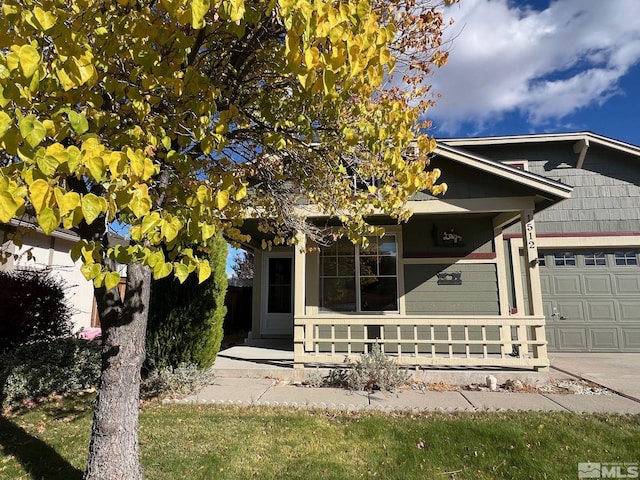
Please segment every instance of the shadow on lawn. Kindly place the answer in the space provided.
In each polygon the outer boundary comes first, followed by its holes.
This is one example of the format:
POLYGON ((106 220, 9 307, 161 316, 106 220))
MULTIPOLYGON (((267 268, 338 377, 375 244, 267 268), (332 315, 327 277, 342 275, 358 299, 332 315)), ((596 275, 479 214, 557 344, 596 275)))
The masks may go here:
POLYGON ((62 479, 77 480, 82 478, 82 472, 71 465, 52 448, 44 442, 30 434, 4 417, 0 413, 0 444, 5 455, 13 455, 33 479, 42 480, 62 479))

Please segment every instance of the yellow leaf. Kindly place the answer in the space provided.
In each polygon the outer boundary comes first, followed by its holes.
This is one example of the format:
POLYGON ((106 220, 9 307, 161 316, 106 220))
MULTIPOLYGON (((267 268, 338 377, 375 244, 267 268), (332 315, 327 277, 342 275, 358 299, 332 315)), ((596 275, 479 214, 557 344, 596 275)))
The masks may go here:
POLYGON ((155 252, 148 255, 146 259, 146 263, 151 267, 153 268, 154 267, 159 263, 163 264, 165 259, 164 254, 161 250, 155 252))
POLYGON ((39 156, 36 161, 39 169, 47 176, 52 176, 55 172, 59 164, 59 162, 52 156, 45 155, 43 156, 39 156))
POLYGON ((243 185, 237 190, 236 195, 236 200, 239 201, 246 197, 247 193, 247 189, 246 185, 243 185))
POLYGON ((81 205, 81 199, 80 195, 76 192, 71 191, 66 193, 60 188, 55 188, 54 193, 58 207, 61 216, 64 216, 81 205))
POLYGON ((0 138, 2 138, 9 129, 11 126, 11 117, 6 113, 2 111, 0 111, 0 138))
POLYGON ((51 193, 51 189, 49 185, 46 181, 42 179, 38 179, 33 182, 29 187, 30 199, 33 206, 37 215, 48 205, 50 199, 51 193))
POLYGON ((101 157, 95 156, 88 159, 85 164, 91 175, 95 180, 101 180, 106 172, 105 166, 103 161, 101 157))
POLYGON ((77 135, 81 135, 87 131, 89 127, 87 118, 85 114, 81 112, 80 113, 73 111, 69 111, 67 115, 70 123, 73 129, 77 135))
POLYGON ((119 273, 117 272, 110 272, 105 275, 104 279, 104 283, 106 290, 109 290, 115 287, 119 284, 121 278, 119 273))
POLYGON ((182 227, 182 222, 178 218, 174 217, 169 221, 163 220, 161 224, 161 235, 165 238, 167 242, 172 242, 177 236, 179 232, 182 227))
POLYGON ((163 278, 167 276, 171 273, 172 269, 171 263, 158 262, 152 269, 152 274, 155 279, 159 279, 163 278))
POLYGON ((129 203, 129 207, 136 217, 140 218, 148 214, 151 209, 152 204, 150 199, 148 196, 148 191, 147 186, 143 184, 139 184, 134 190, 132 197, 129 203))
POLYGON ((19 125, 20 133, 24 140, 33 148, 39 145, 46 135, 46 129, 42 123, 38 120, 34 114, 30 114, 19 120, 19 125))
POLYGON ((154 212, 149 215, 146 215, 143 219, 141 226, 141 234, 144 235, 156 228, 160 224, 161 220, 160 214, 158 212, 154 212))
POLYGON ((41 10, 43 9, 38 6, 34 9, 33 13, 44 32, 49 29, 55 25, 57 18, 53 13, 47 11, 41 10))
POLYGON ((229 192, 225 190, 219 190, 216 194, 216 206, 218 210, 222 210, 228 205, 229 201, 229 192))
POLYGON ((37 217, 38 224, 42 228, 43 232, 47 235, 51 234, 60 224, 60 217, 58 212, 49 207, 45 207, 37 217))
POLYGON ((194 29, 199 29, 203 28, 206 24, 205 17, 209 10, 210 6, 210 0, 192 0, 191 5, 191 19, 192 25, 194 29))
POLYGON ((21 47, 18 53, 19 59, 19 63, 23 73, 27 78, 31 78, 36 71, 39 67, 40 63, 40 55, 36 49, 31 45, 28 44, 21 47))
POLYGON ((203 260, 205 261, 200 262, 198 266, 198 279, 199 283, 203 282, 209 278, 211 274, 211 268, 210 264, 208 260, 203 260))
POLYGON ((184 283, 189 274, 188 267, 182 263, 177 263, 175 264, 174 265, 174 271, 175 275, 181 283, 184 283))
POLYGON ((204 223, 201 226, 202 239, 206 241, 214 235, 216 231, 216 229, 214 225, 204 223))
POLYGON ((100 264, 93 263, 91 264, 83 264, 80 268, 82 274, 87 280, 91 280, 95 278, 100 274, 101 268, 100 264))
POLYGON ((8 192, 2 191, 4 192, 0 192, 0 222, 4 223, 8 223, 11 219, 15 217, 18 211, 24 204, 24 200, 20 198, 15 198, 8 192))
POLYGON ((99 215, 105 211, 107 207, 107 203, 105 199, 101 197, 99 197, 92 193, 90 193, 82 197, 81 203, 82 213, 87 224, 91 224, 99 215))

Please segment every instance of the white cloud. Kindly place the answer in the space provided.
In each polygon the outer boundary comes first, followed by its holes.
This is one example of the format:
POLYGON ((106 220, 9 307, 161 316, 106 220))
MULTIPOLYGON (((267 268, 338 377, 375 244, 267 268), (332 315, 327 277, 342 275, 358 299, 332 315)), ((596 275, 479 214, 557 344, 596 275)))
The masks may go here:
POLYGON ((640 6, 637 0, 556 0, 542 11, 526 6, 527 0, 517 2, 505 0, 461 0, 460 4, 448 9, 445 14, 456 19, 447 34, 452 41, 449 62, 433 75, 434 91, 443 94, 437 106, 429 112, 440 132, 456 133, 461 124, 470 122, 478 127, 510 113, 519 112, 533 125, 541 125, 552 119, 561 119, 586 106, 601 104, 613 96, 621 93, 617 82, 640 60, 640 6))

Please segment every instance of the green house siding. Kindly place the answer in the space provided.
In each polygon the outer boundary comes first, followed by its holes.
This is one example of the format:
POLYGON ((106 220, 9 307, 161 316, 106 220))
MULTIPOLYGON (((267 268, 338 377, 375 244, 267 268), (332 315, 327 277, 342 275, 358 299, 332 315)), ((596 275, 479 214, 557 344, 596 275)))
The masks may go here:
POLYGON ((414 215, 408 224, 403 226, 403 254, 405 258, 421 258, 450 256, 455 257, 465 256, 472 253, 493 253, 493 235, 491 219, 485 216, 478 215, 458 216, 448 216, 440 215, 436 217, 422 217, 418 215, 414 215), (449 236, 452 232, 459 236, 454 239, 449 236))
POLYGON ((496 266, 495 264, 477 264, 435 264, 405 265, 404 270, 405 298, 406 313, 410 315, 450 315, 461 314, 500 315, 496 266), (439 278, 438 273, 449 273, 445 278, 439 278), (454 279, 459 275, 459 283, 454 279))

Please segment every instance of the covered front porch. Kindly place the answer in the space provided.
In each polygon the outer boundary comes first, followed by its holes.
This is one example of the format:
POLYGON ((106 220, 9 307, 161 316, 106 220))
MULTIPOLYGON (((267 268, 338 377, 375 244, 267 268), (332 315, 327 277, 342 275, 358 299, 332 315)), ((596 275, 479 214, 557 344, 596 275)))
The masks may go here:
MULTIPOLYGON (((295 247, 282 247, 267 251, 255 248, 252 330, 250 340, 285 338, 293 340, 293 368, 344 365, 345 360, 354 361, 377 345, 382 352, 408 368, 491 368, 545 370, 550 366, 547 355, 534 218, 535 213, 570 195, 570 188, 507 165, 464 155, 444 148, 436 158, 450 189, 445 197, 420 196, 409 202, 414 214, 406 224, 397 225, 388 217, 374 215, 370 221, 385 228, 384 237, 369 237, 369 246, 355 246, 344 240, 326 248, 313 244, 300 233, 295 247), (517 223, 524 234, 517 252, 511 252, 515 245, 503 239, 503 229, 517 223), (521 259, 523 278, 514 281, 512 263, 521 259)), ((310 208, 305 214, 309 222, 326 223, 327 219, 310 208)))

